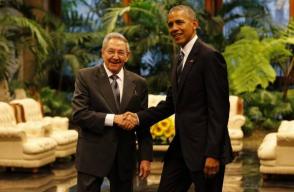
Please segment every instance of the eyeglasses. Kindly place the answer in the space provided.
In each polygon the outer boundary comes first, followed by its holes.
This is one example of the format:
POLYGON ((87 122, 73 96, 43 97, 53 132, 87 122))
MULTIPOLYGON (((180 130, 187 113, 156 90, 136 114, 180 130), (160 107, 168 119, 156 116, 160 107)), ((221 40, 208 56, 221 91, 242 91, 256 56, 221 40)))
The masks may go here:
POLYGON ((128 54, 126 53, 128 52, 121 50, 107 49, 109 50, 105 50, 106 53, 111 56, 115 56, 116 53, 119 57, 124 57, 128 54))

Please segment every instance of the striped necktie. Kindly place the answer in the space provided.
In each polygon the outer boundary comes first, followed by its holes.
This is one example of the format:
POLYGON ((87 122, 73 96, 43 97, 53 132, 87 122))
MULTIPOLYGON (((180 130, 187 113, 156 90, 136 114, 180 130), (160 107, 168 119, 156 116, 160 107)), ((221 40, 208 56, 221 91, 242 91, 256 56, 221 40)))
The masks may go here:
POLYGON ((178 56, 177 64, 176 68, 177 67, 176 69, 177 83, 179 86, 181 78, 181 73, 183 69, 183 64, 184 56, 184 52, 183 54, 182 50, 178 56))

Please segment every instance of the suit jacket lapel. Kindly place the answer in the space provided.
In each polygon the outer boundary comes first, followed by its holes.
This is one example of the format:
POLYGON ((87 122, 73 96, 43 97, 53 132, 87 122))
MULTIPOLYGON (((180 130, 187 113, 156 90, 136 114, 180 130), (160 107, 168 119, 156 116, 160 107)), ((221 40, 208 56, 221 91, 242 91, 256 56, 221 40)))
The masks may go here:
POLYGON ((177 79, 176 75, 177 67, 176 63, 175 63, 172 69, 172 79, 171 77, 172 81, 172 89, 174 100, 174 102, 177 101, 178 91, 177 79))
MULTIPOLYGON (((119 111, 119 110, 116 105, 112 89, 111 88, 109 80, 105 70, 103 66, 104 65, 102 65, 97 68, 97 72, 96 74, 97 76, 97 89, 101 94, 104 98, 107 103, 107 105, 113 110, 111 111, 117 114, 119 111)), ((96 83, 96 82, 92 82, 95 83, 96 83)))
POLYGON ((194 62, 194 59, 188 58, 191 56, 189 56, 186 61, 185 64, 185 65, 181 74, 181 78, 180 83, 178 86, 178 93, 180 93, 182 89, 182 88, 187 76, 191 70, 192 67, 194 62))
MULTIPOLYGON (((181 80, 176 92, 177 92, 177 97, 175 98, 179 98, 180 92, 181 94, 182 89, 187 77, 192 69, 194 63, 195 65, 198 52, 201 45, 201 41, 199 38, 195 43, 190 53, 189 54, 184 66, 183 70, 181 74, 181 80)), ((174 78, 175 79, 174 84, 176 84, 176 79, 174 78)))
POLYGON ((135 89, 135 85, 131 76, 130 72, 125 69, 124 70, 124 84, 122 98, 120 109, 121 112, 125 111, 126 108, 130 100, 133 96, 135 93, 136 95, 135 89))

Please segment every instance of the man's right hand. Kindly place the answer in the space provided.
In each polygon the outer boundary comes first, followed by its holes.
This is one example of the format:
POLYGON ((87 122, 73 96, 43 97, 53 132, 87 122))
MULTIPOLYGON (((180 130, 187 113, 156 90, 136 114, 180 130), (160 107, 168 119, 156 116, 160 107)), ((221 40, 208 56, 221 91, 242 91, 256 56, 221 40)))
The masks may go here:
POLYGON ((131 130, 136 126, 139 124, 138 118, 136 114, 135 113, 127 112, 126 113, 118 115, 115 115, 114 118, 114 123, 120 127, 126 130, 131 130))

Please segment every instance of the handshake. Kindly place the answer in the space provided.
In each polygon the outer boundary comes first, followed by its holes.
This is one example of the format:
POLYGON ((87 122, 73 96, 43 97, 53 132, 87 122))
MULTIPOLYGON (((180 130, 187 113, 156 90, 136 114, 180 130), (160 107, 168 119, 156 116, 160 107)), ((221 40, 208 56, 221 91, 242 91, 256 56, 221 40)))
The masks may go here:
POLYGON ((139 120, 137 114, 135 113, 130 112, 126 112, 123 114, 115 115, 114 118, 114 124, 115 124, 120 127, 126 130, 131 130, 136 126, 139 124, 139 120))

